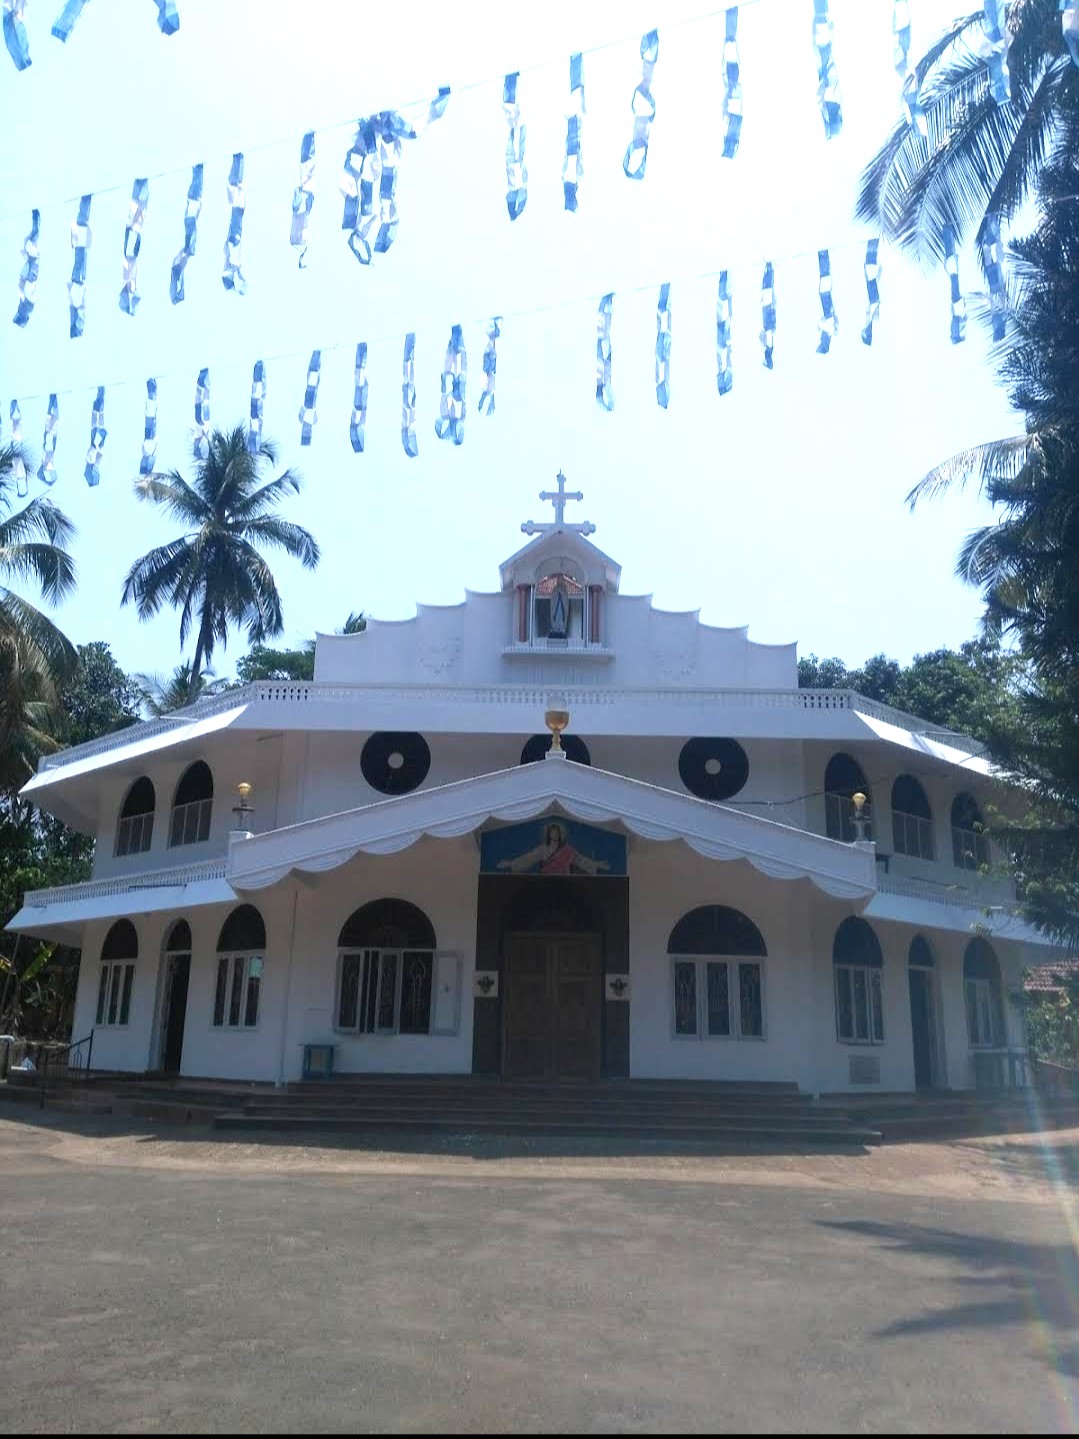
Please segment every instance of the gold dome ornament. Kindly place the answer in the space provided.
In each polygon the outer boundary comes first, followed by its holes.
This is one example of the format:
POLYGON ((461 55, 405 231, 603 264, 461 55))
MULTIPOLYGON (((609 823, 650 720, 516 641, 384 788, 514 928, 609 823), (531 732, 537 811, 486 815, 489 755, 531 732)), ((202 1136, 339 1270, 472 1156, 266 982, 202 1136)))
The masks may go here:
POLYGON ((236 791, 239 798, 237 805, 233 807, 233 813, 236 818, 236 827, 241 830, 248 830, 250 817, 254 814, 254 808, 247 802, 253 787, 249 782, 241 781, 236 786, 236 791))
POLYGON ((562 748, 560 736, 568 727, 570 716, 567 710, 550 709, 545 712, 545 722, 552 735, 551 752, 562 752, 562 748))

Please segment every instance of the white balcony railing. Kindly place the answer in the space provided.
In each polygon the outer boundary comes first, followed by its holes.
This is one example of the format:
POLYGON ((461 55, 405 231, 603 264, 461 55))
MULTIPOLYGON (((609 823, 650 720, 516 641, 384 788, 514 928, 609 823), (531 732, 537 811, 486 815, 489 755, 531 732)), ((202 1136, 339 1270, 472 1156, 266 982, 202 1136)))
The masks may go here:
POLYGON ((929 861, 934 859, 934 840, 932 820, 897 810, 892 811, 894 849, 898 853, 929 861))
POLYGON ((225 878, 227 862, 225 855, 215 859, 162 870, 149 871, 26 892, 24 902, 28 907, 37 908, 157 888, 174 889, 206 881, 225 878))

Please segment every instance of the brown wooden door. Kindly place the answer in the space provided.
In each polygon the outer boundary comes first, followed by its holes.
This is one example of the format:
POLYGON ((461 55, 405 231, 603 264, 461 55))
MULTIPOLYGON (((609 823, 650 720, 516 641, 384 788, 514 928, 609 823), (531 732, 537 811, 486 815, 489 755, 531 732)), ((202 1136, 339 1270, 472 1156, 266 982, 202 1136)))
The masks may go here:
POLYGON ((503 1040, 503 1073, 509 1078, 594 1080, 599 1078, 601 1062, 602 963, 599 935, 514 934, 509 937, 506 953, 503 1040))

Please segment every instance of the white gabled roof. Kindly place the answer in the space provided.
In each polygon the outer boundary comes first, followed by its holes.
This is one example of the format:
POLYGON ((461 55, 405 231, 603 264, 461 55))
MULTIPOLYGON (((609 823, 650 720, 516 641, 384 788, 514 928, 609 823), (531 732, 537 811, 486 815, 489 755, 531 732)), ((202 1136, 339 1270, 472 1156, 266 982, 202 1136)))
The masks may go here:
POLYGON ((424 836, 451 837, 473 832, 490 820, 518 821, 534 817, 555 806, 573 817, 592 823, 619 823, 632 834, 656 841, 682 840, 701 855, 716 860, 743 859, 764 874, 781 879, 806 879, 835 898, 865 901, 876 889, 874 853, 724 806, 558 758, 544 760, 375 803, 234 842, 229 855, 228 878, 238 892, 270 887, 294 872, 316 873, 336 868, 361 853, 388 854, 409 848, 424 836))

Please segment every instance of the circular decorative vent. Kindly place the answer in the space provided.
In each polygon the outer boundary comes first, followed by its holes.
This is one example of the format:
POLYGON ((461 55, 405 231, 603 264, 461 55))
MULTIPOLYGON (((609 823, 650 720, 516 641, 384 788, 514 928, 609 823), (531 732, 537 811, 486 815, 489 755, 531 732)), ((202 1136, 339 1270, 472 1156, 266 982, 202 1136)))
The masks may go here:
POLYGON ((742 746, 733 738, 698 737, 687 740, 679 755, 679 773, 683 783, 690 792, 699 798, 712 801, 726 800, 737 794, 745 785, 749 772, 748 758, 742 746))
POLYGON ((375 732, 365 742, 361 756, 361 771, 369 785, 384 794, 393 796, 407 793, 418 787, 428 775, 431 759, 429 747, 422 735, 412 732, 375 732))
MULTIPOLYGON (((528 740, 522 750, 520 761, 522 765, 542 760, 550 749, 552 742, 552 734, 536 734, 528 740)), ((565 751, 567 760, 586 765, 591 765, 590 754, 586 744, 577 735, 564 733, 561 737, 561 747, 565 751)))

